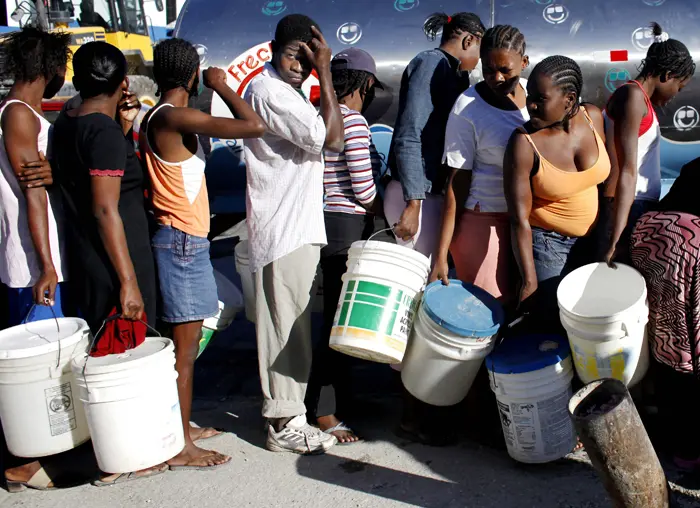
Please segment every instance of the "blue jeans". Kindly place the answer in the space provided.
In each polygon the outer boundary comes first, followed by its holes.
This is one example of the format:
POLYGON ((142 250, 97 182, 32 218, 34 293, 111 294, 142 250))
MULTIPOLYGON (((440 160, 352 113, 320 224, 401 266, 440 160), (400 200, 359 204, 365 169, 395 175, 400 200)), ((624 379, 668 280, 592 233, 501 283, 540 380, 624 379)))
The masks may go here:
POLYGON ((204 320, 218 314, 218 296, 216 283, 209 253, 209 241, 205 238, 194 236, 169 226, 160 225, 152 240, 152 246, 157 266, 162 304, 161 318, 164 322, 177 324, 204 320))
MULTIPOLYGON (((631 265, 630 250, 631 235, 640 217, 652 209, 659 202, 647 200, 635 200, 630 209, 627 225, 620 237, 617 246, 615 261, 626 264, 631 265)), ((608 250, 613 230, 614 210, 614 200, 610 199, 603 199, 601 202, 600 211, 597 225, 594 233, 597 237, 597 250, 596 261, 602 261, 608 250)))
MULTIPOLYGON (((533 254, 538 283, 538 288, 534 301, 533 312, 546 328, 559 328, 558 306, 556 293, 559 284, 566 275, 577 268, 594 261, 595 253, 595 245, 592 237, 568 237, 555 232, 535 227, 532 227, 533 247, 533 254)), ((557 331, 553 329, 549 331, 557 331)))

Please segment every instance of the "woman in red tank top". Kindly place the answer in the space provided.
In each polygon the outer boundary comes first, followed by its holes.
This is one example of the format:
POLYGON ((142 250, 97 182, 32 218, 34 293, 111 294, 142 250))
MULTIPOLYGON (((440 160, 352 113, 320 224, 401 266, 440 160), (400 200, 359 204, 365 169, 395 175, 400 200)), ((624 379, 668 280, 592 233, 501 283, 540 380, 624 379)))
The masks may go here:
POLYGON ((629 263, 629 235, 638 218, 658 201, 661 189, 660 162, 660 131, 653 107, 664 106, 684 88, 694 73, 695 66, 686 45, 669 37, 656 22, 652 26, 655 41, 650 47, 637 79, 621 87, 612 95, 605 111, 606 121, 607 148, 612 161, 612 171, 604 187, 604 198, 599 225, 599 256, 610 264, 614 260, 629 263))

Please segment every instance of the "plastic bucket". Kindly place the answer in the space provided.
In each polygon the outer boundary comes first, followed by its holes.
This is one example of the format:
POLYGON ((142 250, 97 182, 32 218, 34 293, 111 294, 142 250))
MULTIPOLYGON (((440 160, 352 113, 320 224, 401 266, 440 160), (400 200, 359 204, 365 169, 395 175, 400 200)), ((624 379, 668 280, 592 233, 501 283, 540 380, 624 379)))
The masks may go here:
POLYGON ((646 325, 648 321, 647 291, 644 277, 633 268, 619 263, 615 270, 603 263, 594 263, 575 270, 562 280, 557 291, 561 323, 567 331, 577 373, 584 383, 610 377, 632 386, 642 380, 649 367, 649 355, 646 325))
POLYGON ((249 244, 247 240, 239 242, 234 248, 236 270, 241 278, 241 282, 245 303, 245 311, 248 321, 255 323, 255 297, 254 274, 250 271, 249 252, 249 244))
POLYGON ((414 324, 410 342, 402 366, 402 381, 405 388, 415 397, 422 401, 435 406, 449 406, 459 403, 468 393, 485 357, 492 351, 495 337, 504 319, 503 309, 495 298, 479 287, 452 279, 449 286, 444 286, 439 280, 427 286, 414 324))
POLYGON ((419 298, 419 294, 425 284, 430 268, 430 261, 424 255, 405 247, 378 241, 360 241, 352 244, 348 254, 348 268, 343 277, 343 286, 330 337, 330 348, 355 357, 382 363, 401 363, 405 352, 419 298))
POLYGON ((147 338, 141 345, 122 354, 94 358, 83 355, 73 361, 72 368, 86 414, 97 462, 102 471, 108 473, 126 473, 151 467, 170 459, 181 451, 185 445, 176 381, 174 346, 169 338, 147 338))
POLYGON ((90 439, 89 430, 73 378, 70 366, 73 357, 85 353, 90 343, 90 331, 85 321, 74 318, 61 318, 22 324, 0 332, 0 418, 9 451, 16 456, 29 458, 47 456, 70 450, 90 439))
POLYGON ((568 403, 572 394, 571 383, 574 371, 567 342, 562 336, 535 336, 513 337, 503 342, 486 360, 491 387, 496 396, 503 431, 509 455, 515 460, 525 463, 544 463, 560 459, 572 451, 576 443, 576 435, 568 411, 568 403))
POLYGON ((214 275, 217 286, 219 311, 217 315, 207 319, 203 323, 199 347, 198 357, 201 355, 208 345, 216 332, 222 331, 229 327, 237 315, 244 307, 244 298, 234 283, 220 272, 214 269, 214 275))

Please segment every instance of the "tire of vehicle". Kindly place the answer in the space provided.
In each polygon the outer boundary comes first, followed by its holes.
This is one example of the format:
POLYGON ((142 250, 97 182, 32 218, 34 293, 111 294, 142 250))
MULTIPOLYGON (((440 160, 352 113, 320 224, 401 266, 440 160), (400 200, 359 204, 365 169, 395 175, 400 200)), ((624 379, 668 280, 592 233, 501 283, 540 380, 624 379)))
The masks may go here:
POLYGON ((154 106, 158 101, 156 93, 157 89, 157 85, 150 77, 142 75, 128 75, 129 83, 129 87, 131 92, 137 95, 141 103, 148 106, 154 106))

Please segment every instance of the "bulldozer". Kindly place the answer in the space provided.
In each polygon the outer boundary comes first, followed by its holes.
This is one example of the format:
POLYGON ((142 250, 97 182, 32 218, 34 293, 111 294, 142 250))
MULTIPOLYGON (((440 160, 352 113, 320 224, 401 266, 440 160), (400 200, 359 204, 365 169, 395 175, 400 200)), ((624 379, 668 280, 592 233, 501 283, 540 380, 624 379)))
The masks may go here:
MULTIPOLYGON (((55 0, 37 0, 33 2, 16 0, 18 4, 11 17, 21 25, 30 24, 46 29, 68 32, 71 37, 70 49, 74 53, 81 45, 96 41, 104 41, 117 47, 125 54, 129 67, 130 90, 137 95, 143 104, 151 106, 157 104, 156 93, 157 88, 153 78, 152 70, 153 60, 153 43, 149 33, 150 27, 144 12, 143 0, 81 0, 79 7, 79 15, 76 17, 75 6, 71 1, 55 0)), ((70 60, 67 67, 66 82, 54 101, 67 100, 77 93, 72 83, 73 72, 70 60)), ((3 79, 0 88, 0 99, 10 90, 11 80, 3 79)), ((155 0, 158 11, 164 10, 162 0, 155 0)))

